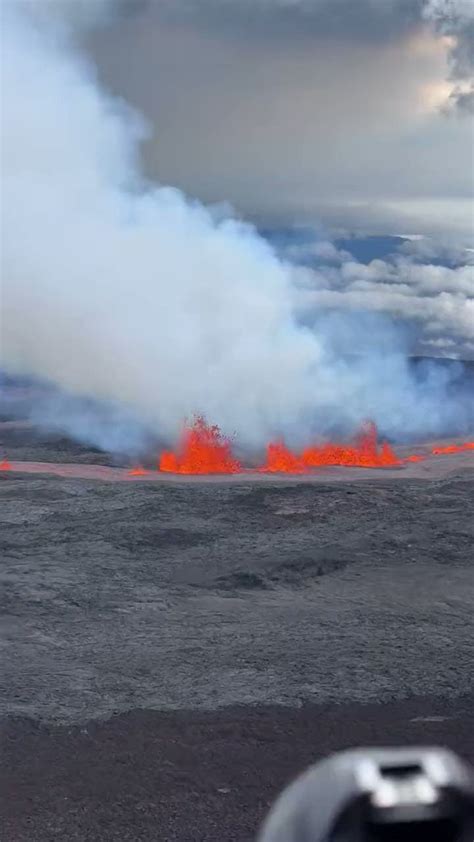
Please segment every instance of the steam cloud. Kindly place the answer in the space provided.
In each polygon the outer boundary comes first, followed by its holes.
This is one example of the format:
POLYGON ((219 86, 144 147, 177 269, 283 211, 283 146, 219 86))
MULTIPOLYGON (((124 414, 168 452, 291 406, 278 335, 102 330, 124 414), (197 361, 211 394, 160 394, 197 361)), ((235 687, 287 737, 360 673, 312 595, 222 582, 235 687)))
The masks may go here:
MULTIPOLYGON (((78 19, 38 18, 28 5, 9 2, 4 8, 3 101, 3 309, 2 364, 8 371, 35 375, 50 381, 66 393, 120 408, 120 442, 129 413, 168 441, 176 437, 183 419, 199 411, 250 446, 258 446, 275 434, 285 434, 292 442, 340 426, 351 428, 369 415, 390 435, 468 428, 474 417, 469 395, 450 396, 446 374, 431 370, 416 379, 407 367, 400 331, 379 321, 370 322, 371 341, 367 347, 367 320, 350 318, 350 331, 356 351, 363 335, 365 353, 359 357, 341 354, 340 336, 347 335, 347 325, 330 318, 305 325, 300 318, 303 271, 278 258, 268 244, 249 226, 186 199, 179 191, 141 182, 137 161, 138 143, 147 130, 140 118, 121 101, 113 100, 99 89, 93 72, 72 41, 68 27, 78 19)), ((64 415, 63 423, 77 435, 103 443, 103 429, 95 435, 90 413, 82 425, 80 412, 72 420, 64 415)), ((358 308, 375 279, 369 268, 351 301, 358 308)), ((354 281, 349 262, 337 271, 354 281)), ((428 276, 419 278, 421 287, 432 282, 428 276)), ((318 286, 318 273, 312 272, 312 284, 318 286)))

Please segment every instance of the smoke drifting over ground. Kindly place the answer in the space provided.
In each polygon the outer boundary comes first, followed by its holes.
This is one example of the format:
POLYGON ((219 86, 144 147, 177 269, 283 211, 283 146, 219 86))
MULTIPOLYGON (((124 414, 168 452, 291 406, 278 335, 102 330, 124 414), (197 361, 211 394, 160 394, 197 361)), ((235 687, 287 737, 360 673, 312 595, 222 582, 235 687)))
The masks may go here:
MULTIPOLYGON (((341 349, 340 335, 348 336, 331 318, 308 318, 328 296, 337 310, 339 298, 338 278, 349 284, 350 309, 362 309, 389 285, 401 284, 404 306, 411 308, 404 277, 416 270, 408 259, 396 268, 368 267, 344 259, 335 267, 303 270, 281 259, 252 228, 191 201, 176 190, 142 182, 137 165, 137 148, 147 129, 125 103, 110 98, 97 86, 94 71, 73 47, 63 26, 32 14, 28 4, 7 3, 4 8, 3 94, 4 254, 2 364, 8 371, 29 374, 49 381, 72 399, 66 412, 56 402, 54 416, 77 436, 94 440, 94 422, 70 410, 79 399, 119 408, 121 442, 127 439, 124 419, 129 415, 164 439, 173 440, 184 417, 199 411, 237 437, 244 445, 257 446, 278 433, 297 441, 338 427, 350 430, 369 415, 391 436, 466 430, 474 418, 471 396, 462 390, 453 395, 445 372, 432 369, 415 378, 405 359, 407 347, 404 329, 372 321, 370 342, 367 338, 367 323, 357 314, 349 320, 354 347, 341 349)), ((463 307, 469 293, 464 276, 456 275, 456 300, 465 316, 457 315, 456 302, 447 303, 446 329, 455 335, 472 327, 463 307)), ((445 283, 427 267, 417 267, 416 290, 445 283)), ((103 423, 95 441, 104 447, 103 423)), ((430 317, 440 327, 440 307, 430 317)), ((394 307, 368 307, 393 313, 394 307)))

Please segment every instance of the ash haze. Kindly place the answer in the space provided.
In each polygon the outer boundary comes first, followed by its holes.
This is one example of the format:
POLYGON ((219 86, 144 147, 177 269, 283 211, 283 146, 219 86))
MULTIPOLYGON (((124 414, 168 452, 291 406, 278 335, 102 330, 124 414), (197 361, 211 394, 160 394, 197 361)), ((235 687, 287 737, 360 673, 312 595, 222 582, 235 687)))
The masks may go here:
POLYGON ((283 435, 294 442, 338 428, 350 430, 369 415, 392 437, 468 430, 474 419, 472 394, 452 387, 445 369, 429 366, 415 378, 406 361, 407 352, 425 348, 461 357, 474 350, 472 267, 469 251, 472 175, 468 43, 473 19, 464 3, 276 2, 89 2, 6 0, 2 8, 3 151, 2 366, 8 371, 45 379, 58 390, 51 415, 74 435, 104 445, 108 440, 98 416, 77 401, 115 408, 121 448, 137 438, 137 424, 171 442, 185 417, 200 411, 248 446, 261 447, 270 436, 283 435), (406 240, 396 253, 363 264, 330 238, 348 228, 355 231, 442 235, 447 242, 406 240), (237 215, 241 214, 268 230, 266 240, 237 215), (277 225, 290 230, 290 242, 279 246, 277 225), (303 221, 312 234, 298 243, 303 221), (439 265, 443 249, 451 255, 447 265, 439 265))

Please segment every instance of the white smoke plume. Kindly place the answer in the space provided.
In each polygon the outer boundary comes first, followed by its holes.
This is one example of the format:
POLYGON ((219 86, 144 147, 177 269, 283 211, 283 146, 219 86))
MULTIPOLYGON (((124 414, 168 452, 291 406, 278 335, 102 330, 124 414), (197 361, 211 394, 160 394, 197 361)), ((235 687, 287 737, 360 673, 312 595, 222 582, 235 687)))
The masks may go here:
MULTIPOLYGON (((250 446, 259 446, 272 435, 283 434, 294 440, 309 436, 316 426, 322 434, 336 425, 352 427, 370 414, 389 435, 435 431, 454 425, 465 429, 472 421, 472 408, 466 396, 447 401, 445 376, 426 375, 421 383, 412 378, 397 331, 388 342, 375 339, 368 356, 349 360, 338 356, 331 325, 319 324, 319 334, 299 323, 295 314, 294 268, 281 261, 252 228, 232 219, 222 219, 176 190, 141 182, 137 161, 138 144, 146 129, 138 116, 99 89, 94 73, 60 25, 47 25, 30 12, 28 3, 4 3, 2 70, 3 106, 2 365, 6 370, 44 378, 69 395, 121 407, 121 436, 128 412, 161 437, 171 440, 178 434, 182 420, 199 411, 250 446)), ((63 419, 76 436, 95 439, 90 416, 81 434, 80 412, 73 422, 63 419)))

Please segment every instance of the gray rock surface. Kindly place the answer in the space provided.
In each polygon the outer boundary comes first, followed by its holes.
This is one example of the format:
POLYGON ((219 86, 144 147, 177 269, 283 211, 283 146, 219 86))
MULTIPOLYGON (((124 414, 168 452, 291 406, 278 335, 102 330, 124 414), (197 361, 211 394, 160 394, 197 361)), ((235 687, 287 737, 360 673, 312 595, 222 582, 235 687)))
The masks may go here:
POLYGON ((132 484, 36 477, 5 473, 0 484, 2 572, 2 712, 61 722, 78 722, 136 708, 213 708, 237 704, 275 703, 298 706, 305 702, 389 700, 423 694, 450 695, 471 689, 474 641, 472 542, 474 523, 471 506, 474 483, 470 476, 433 482, 415 481, 293 484, 290 480, 272 484, 132 484))
MULTIPOLYGON (((5 842, 174 842, 250 842, 272 799, 291 777, 319 757, 350 745, 443 743, 474 761, 472 666, 474 659, 474 578, 472 557, 474 473, 462 456, 439 467, 422 463, 424 479, 400 474, 358 481, 359 473, 323 478, 210 481, 127 482, 0 471, 1 775, 0 821, 5 842)), ((88 463, 104 461, 66 440, 43 440, 27 426, 0 430, 9 458, 88 463)))

